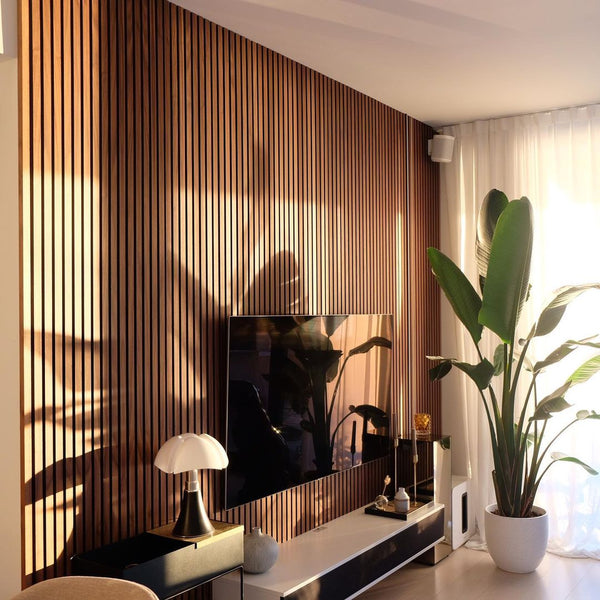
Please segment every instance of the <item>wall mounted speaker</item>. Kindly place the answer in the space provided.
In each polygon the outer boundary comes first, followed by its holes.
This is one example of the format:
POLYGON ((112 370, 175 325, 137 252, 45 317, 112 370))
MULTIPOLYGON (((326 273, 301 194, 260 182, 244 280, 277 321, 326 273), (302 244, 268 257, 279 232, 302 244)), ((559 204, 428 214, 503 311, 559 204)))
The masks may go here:
POLYGON ((455 137, 448 135, 436 134, 428 142, 428 152, 433 162, 438 162, 447 163, 451 162, 455 137))

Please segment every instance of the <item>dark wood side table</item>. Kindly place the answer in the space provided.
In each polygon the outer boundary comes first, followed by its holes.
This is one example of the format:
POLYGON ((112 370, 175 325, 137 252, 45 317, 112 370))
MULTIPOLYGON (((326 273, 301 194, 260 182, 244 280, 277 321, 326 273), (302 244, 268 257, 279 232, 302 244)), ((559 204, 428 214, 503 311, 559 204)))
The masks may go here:
POLYGON ((171 534, 173 524, 166 525, 118 542, 74 556, 72 562, 73 574, 116 577, 141 583, 151 589, 163 600, 168 600, 227 574, 238 571, 240 582, 240 599, 244 598, 243 573, 243 544, 244 526, 211 521, 215 529, 214 533, 194 538, 179 538, 171 534))

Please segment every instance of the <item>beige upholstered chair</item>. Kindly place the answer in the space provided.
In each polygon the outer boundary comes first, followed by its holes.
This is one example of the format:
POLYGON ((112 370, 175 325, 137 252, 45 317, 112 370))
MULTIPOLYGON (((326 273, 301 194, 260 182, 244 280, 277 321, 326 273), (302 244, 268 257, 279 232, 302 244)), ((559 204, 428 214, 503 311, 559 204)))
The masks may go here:
POLYGON ((158 600, 157 595, 150 589, 137 583, 120 579, 102 577, 80 576, 67 576, 46 580, 35 584, 16 595, 12 600, 158 600))

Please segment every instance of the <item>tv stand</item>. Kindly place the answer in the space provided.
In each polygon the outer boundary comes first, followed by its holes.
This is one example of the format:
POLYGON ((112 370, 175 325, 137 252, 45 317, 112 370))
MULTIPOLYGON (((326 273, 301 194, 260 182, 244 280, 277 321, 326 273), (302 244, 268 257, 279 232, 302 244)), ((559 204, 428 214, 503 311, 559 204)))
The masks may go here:
MULTIPOLYGON (((444 539, 444 505, 432 503, 410 514, 406 521, 365 514, 364 508, 349 513, 280 545, 279 559, 270 570, 262 574, 245 574, 244 579, 244 594, 246 600, 343 600, 352 598, 433 547, 444 539)), ((213 584, 213 596, 215 600, 227 600, 233 597, 239 585, 239 580, 226 575, 213 584)))

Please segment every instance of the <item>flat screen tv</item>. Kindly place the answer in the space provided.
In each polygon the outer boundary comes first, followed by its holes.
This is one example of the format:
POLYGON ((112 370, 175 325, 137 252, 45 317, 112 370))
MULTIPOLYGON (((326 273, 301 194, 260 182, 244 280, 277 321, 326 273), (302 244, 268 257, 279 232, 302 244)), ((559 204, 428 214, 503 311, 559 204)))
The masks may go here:
POLYGON ((230 462, 225 475, 227 509, 386 455, 390 450, 389 420, 390 414, 392 316, 388 315, 349 314, 320 316, 233 316, 229 318, 228 345, 227 437, 226 448, 230 462))

